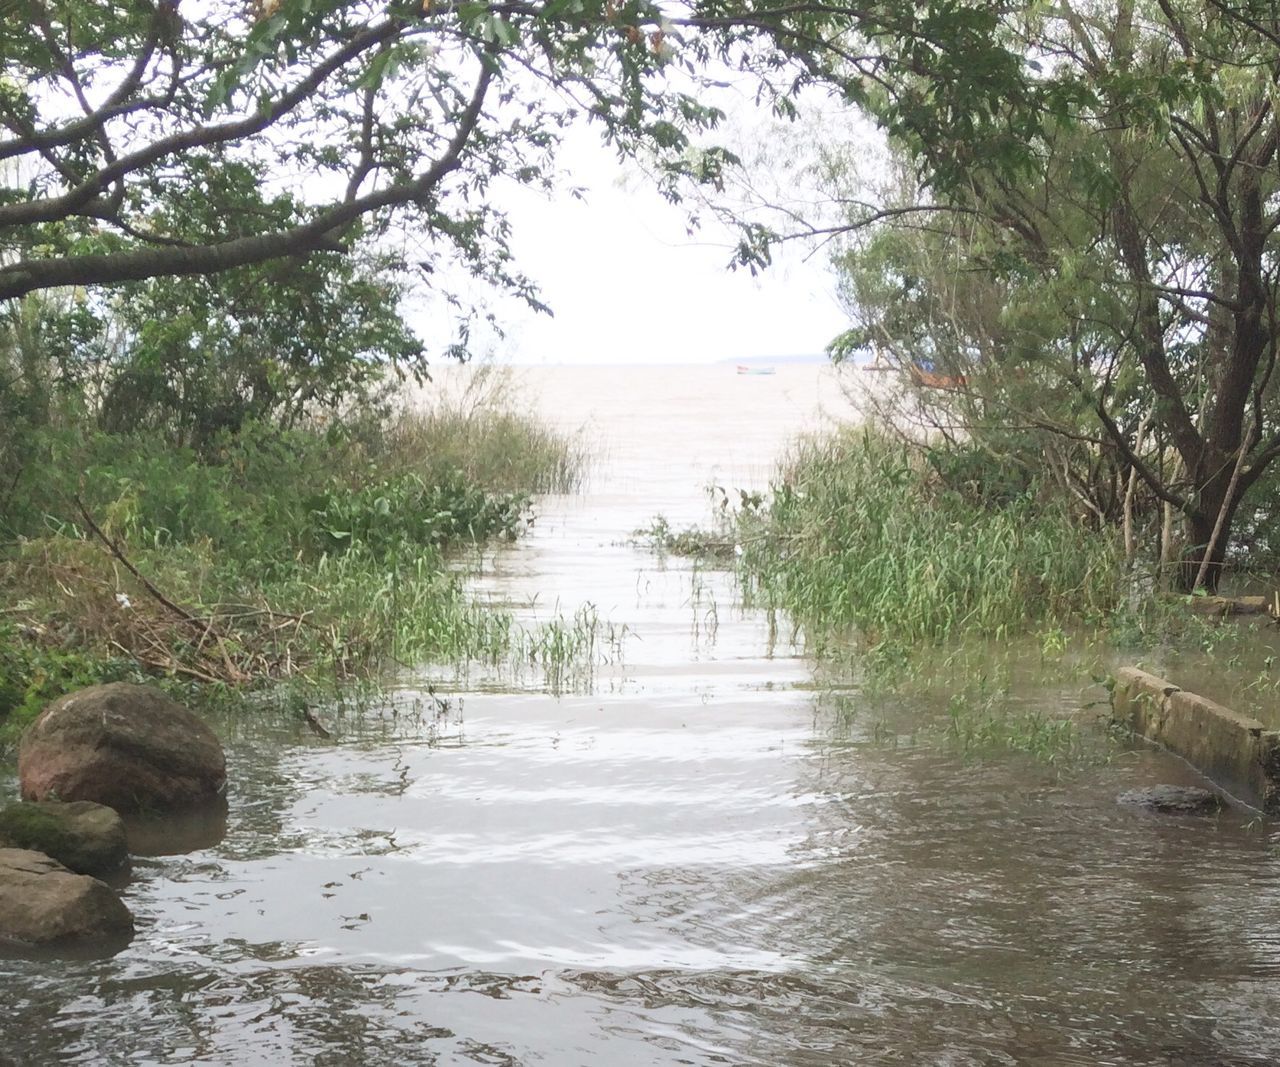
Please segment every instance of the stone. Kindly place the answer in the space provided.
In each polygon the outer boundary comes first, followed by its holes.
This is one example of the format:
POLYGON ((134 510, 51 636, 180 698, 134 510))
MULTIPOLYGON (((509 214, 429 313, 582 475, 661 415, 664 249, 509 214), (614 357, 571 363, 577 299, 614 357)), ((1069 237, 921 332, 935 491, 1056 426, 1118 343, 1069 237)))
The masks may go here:
POLYGON ((96 878, 74 873, 44 854, 29 850, 2 848, 0 852, 0 938, 32 945, 52 945, 69 942, 132 937, 134 929, 132 916, 115 892, 96 878))
POLYGON ((1249 615, 1270 614, 1273 610, 1273 603, 1268 597, 1262 596, 1228 597, 1208 595, 1210 596, 1190 596, 1185 599, 1190 611, 1195 614, 1215 616, 1249 615))
POLYGON ((1141 807, 1156 812, 1171 814, 1210 814, 1220 810, 1224 803, 1218 794, 1203 788, 1165 784, 1126 791, 1118 797, 1120 803, 1141 807))
POLYGON ((58 802, 14 803, 0 810, 0 847, 34 850, 46 854, 76 873, 94 875, 111 873, 124 865, 129 857, 125 826, 117 812, 106 806, 88 801, 58 802))
POLYGON ((27 730, 20 743, 18 765, 21 793, 25 800, 90 800, 125 813, 141 811, 158 813, 222 801, 226 783, 225 756, 216 735, 202 720, 155 688, 124 683, 94 686, 66 695, 52 702, 27 730))

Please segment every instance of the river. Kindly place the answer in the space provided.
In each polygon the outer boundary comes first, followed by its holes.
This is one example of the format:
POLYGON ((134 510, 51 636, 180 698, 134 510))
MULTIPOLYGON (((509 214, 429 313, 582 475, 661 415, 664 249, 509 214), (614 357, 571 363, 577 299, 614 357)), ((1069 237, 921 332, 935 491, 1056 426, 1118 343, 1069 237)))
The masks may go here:
MULTIPOLYGON (((589 604, 614 626, 622 657, 558 692, 537 677, 409 675, 384 708, 329 718, 336 739, 326 742, 290 719, 220 721, 230 772, 228 821, 188 853, 137 859, 124 895, 139 921, 135 941, 112 958, 0 960, 0 1063, 693 1065, 972 1064, 1263 1065, 1280 1061, 1280 864, 1275 830, 1241 809, 1210 819, 1159 819, 1115 802, 1133 784, 1196 781, 1179 761, 1139 746, 1061 768, 1013 752, 972 758, 895 726, 933 711, 828 683, 756 613, 741 610, 729 580, 635 545, 631 532, 663 512, 675 526, 708 518, 708 486, 760 489, 789 437, 846 412, 839 381, 826 367, 782 365, 774 375, 737 376, 731 366, 526 370, 522 386, 559 425, 586 428, 600 459, 584 493, 543 499, 529 537, 488 557, 475 591, 536 621, 589 604)), ((1057 715, 1080 711, 1086 696, 1068 686, 1044 686, 1030 698, 1057 715)))

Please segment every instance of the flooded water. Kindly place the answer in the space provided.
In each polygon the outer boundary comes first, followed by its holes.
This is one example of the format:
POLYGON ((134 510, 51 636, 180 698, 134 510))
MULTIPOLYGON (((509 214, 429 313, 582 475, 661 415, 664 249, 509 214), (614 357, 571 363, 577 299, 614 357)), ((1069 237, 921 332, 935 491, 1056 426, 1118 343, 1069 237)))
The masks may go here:
MULTIPOLYGON (((826 369, 799 366, 738 378, 731 367, 530 371, 544 409, 566 427, 584 423, 605 457, 584 495, 543 500, 532 535, 490 560, 476 591, 538 620, 590 603, 619 630, 625 658, 562 696, 535 678, 410 679, 388 709, 332 719, 333 742, 276 720, 223 723, 232 781, 226 827, 196 826, 190 853, 137 860, 124 896, 138 918, 138 937, 111 959, 0 961, 0 1063, 701 1065, 962 1064, 1270 1064, 1280 1059, 1280 865, 1275 831, 1239 809, 1208 820, 1158 819, 1115 804, 1115 794, 1138 783, 1195 780, 1182 763, 1142 748, 1062 769, 1014 753, 972 758, 912 735, 910 722, 935 710, 818 682, 812 663, 772 638, 766 619, 737 609, 731 584, 679 560, 657 560, 630 538, 661 511, 677 526, 707 518, 707 486, 759 488, 788 436, 842 410, 840 388, 826 369)), ((1047 686, 1034 698, 1049 715, 1070 714, 1086 699, 1071 687, 1047 686)))

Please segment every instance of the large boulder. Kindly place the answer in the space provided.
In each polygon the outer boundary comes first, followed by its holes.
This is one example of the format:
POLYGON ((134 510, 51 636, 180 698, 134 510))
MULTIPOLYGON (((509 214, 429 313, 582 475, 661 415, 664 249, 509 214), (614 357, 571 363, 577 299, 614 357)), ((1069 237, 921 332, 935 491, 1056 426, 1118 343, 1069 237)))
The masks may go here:
POLYGON ((88 876, 75 874, 43 853, 17 849, 0 849, 0 938, 35 945, 48 945, 75 941, 128 938, 134 930, 132 917, 120 898, 104 883, 88 876))
POLYGON ((128 852, 125 826, 117 812, 106 806, 88 801, 17 803, 0 810, 0 847, 32 850, 45 853, 77 874, 99 875, 118 870, 127 860, 128 852))
POLYGON ((92 687, 68 694, 51 703, 24 734, 19 751, 19 772, 22 797, 28 800, 90 800, 124 813, 139 811, 164 812, 221 800, 225 787, 225 757, 217 737, 205 723, 158 690, 123 682, 92 687))

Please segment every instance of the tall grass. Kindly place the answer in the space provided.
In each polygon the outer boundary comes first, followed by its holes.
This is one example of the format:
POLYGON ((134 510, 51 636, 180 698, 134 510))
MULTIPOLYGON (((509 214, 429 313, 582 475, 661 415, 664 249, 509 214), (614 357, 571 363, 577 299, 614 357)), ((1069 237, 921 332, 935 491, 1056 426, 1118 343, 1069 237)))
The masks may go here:
POLYGON ((288 431, 250 424, 208 455, 168 447, 144 435, 106 434, 82 420, 48 428, 35 445, 20 504, 0 520, 0 715, 28 716, 50 697, 80 684, 146 674, 239 689, 290 678, 306 684, 375 676, 389 665, 533 659, 550 676, 575 669, 572 660, 595 656, 596 625, 589 619, 560 620, 526 632, 507 613, 472 602, 463 587, 468 549, 494 538, 514 538, 527 526, 531 492, 571 486, 581 475, 583 458, 571 441, 526 414, 499 408, 492 393, 484 404, 442 408, 387 423, 362 410, 335 424, 288 431))
POLYGON ((767 509, 740 518, 741 569, 750 596, 790 614, 813 644, 852 630, 871 642, 933 643, 967 633, 999 640, 1034 626, 1058 626, 1102 619, 1122 605, 1121 554, 1112 533, 1085 528, 1064 511, 1037 498, 1034 489, 997 505, 979 504, 939 482, 935 472, 905 447, 869 429, 800 442, 786 462, 767 509))
POLYGON ((566 493, 579 489, 588 467, 588 453, 581 435, 568 435, 525 413, 527 408, 510 369, 487 363, 460 369, 466 376, 460 386, 444 385, 423 402, 404 411, 388 430, 389 448, 407 468, 416 471, 429 481, 441 478, 448 470, 459 472, 466 482, 493 491, 540 493, 566 493))

